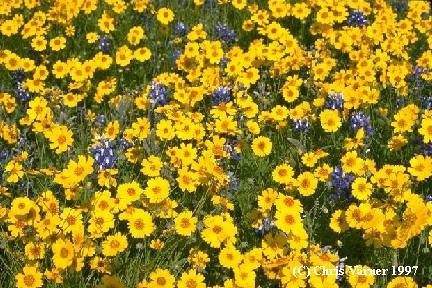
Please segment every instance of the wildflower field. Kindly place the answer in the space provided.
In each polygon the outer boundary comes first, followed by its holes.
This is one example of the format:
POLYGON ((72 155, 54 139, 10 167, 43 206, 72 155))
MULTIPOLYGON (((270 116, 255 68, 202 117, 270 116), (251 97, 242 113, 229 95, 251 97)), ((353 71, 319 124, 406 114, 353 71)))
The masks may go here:
POLYGON ((378 287, 432 287, 432 4, 425 0, 157 0, 0 0, 0 287, 98 287, 177 288, 378 287))

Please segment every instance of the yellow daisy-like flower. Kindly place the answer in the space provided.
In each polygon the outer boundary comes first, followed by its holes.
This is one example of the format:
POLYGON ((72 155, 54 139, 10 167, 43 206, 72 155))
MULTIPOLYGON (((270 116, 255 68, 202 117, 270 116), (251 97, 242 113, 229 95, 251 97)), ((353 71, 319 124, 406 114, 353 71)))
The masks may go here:
POLYGON ((126 236, 121 234, 119 231, 118 233, 108 236, 106 240, 102 243, 102 250, 104 255, 107 256, 115 256, 120 253, 124 251, 127 248, 128 244, 126 236))
POLYGON ((128 225, 129 231, 134 238, 143 238, 149 236, 155 230, 155 226, 152 220, 151 216, 148 212, 141 209, 136 209, 133 213, 128 220, 128 225))
POLYGON ((151 179, 147 182, 147 186, 145 190, 144 189, 144 193, 149 199, 150 203, 159 203, 166 199, 168 197, 170 189, 170 185, 168 181, 165 179, 161 177, 156 177, 151 179))
POLYGON ((336 132, 342 125, 338 110, 335 110, 326 109, 320 113, 319 118, 320 116, 321 125, 325 132, 336 132))
POLYGON ((315 177, 311 172, 305 172, 301 174, 297 177, 298 190, 302 196, 309 196, 313 194, 314 194, 318 184, 318 181, 315 177))
POLYGON ((159 268, 152 272, 149 277, 151 279, 149 287, 160 288, 169 288, 174 287, 175 278, 174 277, 167 269, 163 269, 159 268))
POLYGON ((255 138, 252 143, 252 149, 254 154, 259 157, 263 157, 267 156, 271 153, 272 149, 272 144, 271 140, 268 137, 262 136, 255 138))
POLYGON ((197 218, 193 217, 193 213, 190 211, 184 211, 177 215, 177 216, 174 221, 176 233, 183 236, 189 236, 194 232, 196 228, 197 218))
POLYGON ((72 265, 74 258, 74 250, 73 245, 69 240, 65 240, 59 239, 52 245, 53 257, 53 262, 56 268, 62 269, 66 268, 71 265, 72 265))
POLYGON ((15 276, 16 282, 16 287, 21 288, 36 288, 41 287, 43 286, 42 273, 38 271, 37 267, 31 266, 25 266, 23 269, 23 273, 20 273, 15 276))
POLYGON ((354 197, 360 200, 367 200, 372 193, 372 184, 367 182, 367 179, 362 177, 357 177, 352 184, 352 193, 354 197))
POLYGON ((157 13, 157 20, 164 25, 168 25, 169 23, 173 21, 174 17, 174 13, 171 9, 167 8, 164 7, 164 8, 159 9, 157 13))

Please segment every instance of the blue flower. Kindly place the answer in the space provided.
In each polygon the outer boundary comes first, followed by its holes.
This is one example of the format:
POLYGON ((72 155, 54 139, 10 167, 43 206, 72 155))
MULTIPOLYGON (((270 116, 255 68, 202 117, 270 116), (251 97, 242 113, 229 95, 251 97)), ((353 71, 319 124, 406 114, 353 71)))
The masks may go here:
POLYGON ((23 81, 24 79, 25 81, 26 75, 23 69, 21 68, 20 68, 18 69, 12 73, 12 75, 14 82, 19 83, 23 81))
POLYGON ((229 28, 226 24, 222 23, 217 23, 216 26, 217 39, 222 41, 227 45, 229 46, 235 43, 237 39, 237 33, 233 30, 229 28))
POLYGON ((22 89, 22 85, 21 83, 17 83, 17 88, 15 91, 15 97, 22 103, 27 102, 29 101, 31 97, 31 93, 26 89, 22 89))
POLYGON ((158 106, 162 106, 167 104, 168 102, 166 98, 167 94, 167 91, 165 87, 162 83, 152 82, 151 81, 151 85, 150 90, 148 94, 148 99, 149 97, 153 109, 158 106))
POLYGON ((369 22, 366 17, 366 15, 362 12, 358 10, 352 10, 347 20, 348 25, 352 26, 356 26, 361 27, 366 25, 370 23, 369 22))
POLYGON ((177 50, 173 52, 171 58, 174 62, 178 59, 183 52, 181 51, 183 50, 177 50))
POLYGON ((366 133, 369 135, 373 135, 374 133, 373 129, 372 129, 369 117, 365 115, 361 110, 353 115, 352 115, 350 119, 350 128, 355 132, 361 128, 364 128, 366 133))
POLYGON ((329 94, 329 99, 327 99, 324 105, 325 105, 325 108, 331 109, 335 109, 341 111, 343 111, 344 107, 344 101, 343 94, 341 93, 335 93, 330 95, 329 94))
POLYGON ((412 74, 411 74, 409 78, 413 81, 416 88, 422 88, 424 87, 426 82, 422 77, 423 74, 428 73, 428 70, 424 68, 418 66, 414 66, 414 70, 412 74))
POLYGON ((107 36, 102 36, 99 41, 99 49, 105 54, 109 54, 111 49, 111 46, 107 36))
POLYGON ((331 186, 335 188, 335 194, 331 197, 337 199, 344 195, 349 199, 352 197, 351 192, 351 185, 353 182, 355 178, 353 174, 348 173, 344 173, 341 166, 339 165, 337 166, 336 166, 331 174, 331 186))
POLYGON ((9 156, 9 151, 6 149, 2 149, 0 152, 0 161, 2 161, 6 160, 9 156))
POLYGON ((107 120, 105 116, 106 115, 101 114, 97 114, 99 115, 96 115, 95 121, 94 121, 96 125, 100 126, 104 126, 107 122, 107 120))
POLYGON ((99 166, 99 169, 110 169, 115 167, 117 163, 118 159, 118 157, 115 153, 114 145, 108 140, 103 139, 101 144, 94 147, 90 149, 90 153, 93 154, 93 158, 95 159, 95 163, 99 166))
POLYGON ((308 119, 306 118, 304 119, 299 119, 301 120, 295 119, 294 118, 293 122, 295 126, 293 129, 296 132, 304 131, 310 129, 310 124, 309 126, 308 119))
POLYGON ((223 87, 221 86, 217 88, 216 89, 212 94, 212 105, 218 105, 222 103, 226 103, 230 101, 231 99, 231 93, 227 87, 223 87))
POLYGON ((432 96, 428 95, 430 96, 425 96, 421 97, 420 102, 420 107, 423 109, 428 110, 432 109, 432 96))
POLYGON ((131 143, 124 139, 120 139, 118 145, 119 150, 123 151, 127 149, 132 147, 133 146, 132 143, 131 143))
POLYGON ((180 22, 176 24, 174 29, 176 36, 182 37, 186 35, 189 31, 189 30, 185 24, 182 22, 180 22))
POLYGON ((235 191, 239 190, 238 189, 238 178, 235 177, 233 172, 232 171, 228 171, 227 174, 227 176, 230 182, 229 183, 229 188, 235 191))
POLYGON ((264 218, 262 221, 262 222, 258 228, 256 230, 255 228, 255 233, 260 235, 263 236, 271 231, 275 228, 275 223, 269 219, 268 218, 264 218))
POLYGON ((224 145, 224 150, 228 152, 230 154, 231 158, 235 160, 235 161, 239 161, 241 158, 239 154, 235 151, 234 147, 238 145, 235 143, 230 144, 232 145, 228 144, 224 145))

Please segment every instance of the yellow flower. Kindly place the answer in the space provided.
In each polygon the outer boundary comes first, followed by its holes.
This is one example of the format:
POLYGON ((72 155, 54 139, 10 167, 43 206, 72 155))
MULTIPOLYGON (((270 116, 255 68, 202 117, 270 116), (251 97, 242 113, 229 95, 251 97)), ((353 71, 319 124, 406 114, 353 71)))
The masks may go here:
POLYGON ((174 277, 169 271, 170 270, 158 268, 149 275, 150 280, 149 287, 154 288, 170 288, 174 287, 175 278, 174 277))
POLYGON ((56 37, 52 39, 51 39, 49 43, 50 46, 53 51, 59 51, 65 48, 66 46, 66 39, 63 37, 56 37))
POLYGON ((144 62, 150 59, 152 54, 151 50, 150 49, 146 47, 141 47, 143 48, 139 48, 134 51, 134 58, 139 61, 142 62, 144 62))
POLYGON ((432 142, 432 119, 430 118, 424 118, 421 123, 421 127, 418 131, 423 137, 423 142, 426 143, 432 142))
POLYGON ((386 288, 396 288, 400 287, 409 288, 417 288, 418 286, 411 276, 409 277, 399 276, 394 278, 387 284, 386 288))
POLYGON ((56 154, 60 154, 67 151, 73 143, 73 134, 71 130, 66 126, 65 126, 60 125, 55 127, 51 130, 46 133, 46 135, 50 142, 50 149, 55 150, 56 154))
POLYGON ((178 214, 174 220, 176 233, 183 236, 190 236, 195 232, 196 228, 197 218, 193 217, 193 213, 191 211, 187 210, 182 212, 178 214))
POLYGON ((127 248, 128 244, 126 236, 121 234, 122 233, 118 232, 116 234, 108 236, 104 242, 102 242, 102 249, 103 255, 108 256, 115 256, 120 253, 124 251, 127 248))
POLYGON ((408 172, 413 176, 416 177, 416 181, 421 181, 426 179, 432 176, 432 158, 428 156, 417 155, 410 160, 410 166, 412 166, 408 168, 408 172))
POLYGON ((129 205, 133 202, 139 200, 144 191, 143 190, 140 186, 138 182, 134 181, 126 183, 124 183, 120 184, 117 189, 117 193, 116 197, 119 201, 118 206, 119 210, 123 210, 129 205))
POLYGON ((98 21, 98 26, 101 31, 107 34, 115 30, 114 22, 114 18, 112 18, 105 10, 101 17, 98 21))
POLYGON ((164 25, 167 25, 174 20, 174 14, 172 10, 164 7, 164 8, 159 9, 157 13, 157 20, 164 25))
POLYGON ((232 2, 231 2, 233 6, 237 9, 241 10, 245 8, 247 4, 247 0, 232 0, 232 2))
POLYGON ((218 248, 226 241, 232 242, 234 240, 237 233, 237 229, 233 223, 233 218, 222 215, 215 215, 213 216, 207 216, 203 221, 205 228, 201 232, 201 236, 205 242, 207 242, 210 246, 214 248, 218 248))
POLYGON ((294 172, 293 168, 290 165, 286 164, 283 164, 276 166, 272 173, 273 180, 278 183, 287 185, 288 184, 292 181, 292 177, 294 176, 294 172))
POLYGON ((29 242, 25 247, 25 251, 26 257, 30 260, 43 259, 45 254, 45 245, 42 241, 42 243, 37 243, 29 242))
POLYGON ((38 271, 37 267, 33 266, 24 266, 23 271, 23 273, 20 273, 14 276, 17 282, 16 285, 17 288, 36 288, 41 287, 43 286, 42 273, 38 271))
POLYGON ((8 163, 5 168, 5 171, 9 173, 9 175, 6 179, 7 182, 12 183, 16 183, 18 182, 20 178, 22 178, 24 174, 23 170, 23 166, 20 163, 13 160, 9 162, 8 163))
POLYGON ((128 220, 128 226, 130 234, 135 238, 143 238, 148 236, 153 233, 155 229, 155 225, 153 223, 151 215, 148 212, 141 209, 136 209, 133 213, 128 220))
POLYGON ((352 195, 356 198, 360 200, 367 200, 370 196, 372 193, 372 184, 367 182, 367 179, 362 177, 357 177, 352 184, 352 195))
POLYGON ((320 116, 321 125, 325 132, 336 132, 342 125, 338 110, 335 110, 326 109, 320 113, 319 118, 320 116))
POLYGON ((192 269, 187 272, 183 272, 179 280, 178 279, 177 287, 180 288, 188 288, 192 287, 199 288, 205 288, 207 287, 204 281, 205 281, 205 277, 201 274, 196 272, 197 271, 192 269))
POLYGON ((143 160, 141 164, 142 168, 140 171, 145 175, 151 177, 155 177, 160 175, 160 171, 163 166, 163 164, 160 158, 156 156, 152 155, 151 154, 148 158, 143 160))
POLYGON ((147 187, 145 188, 144 193, 147 198, 149 198, 150 203, 159 203, 166 199, 168 197, 170 190, 170 186, 169 181, 161 177, 154 177, 156 178, 149 179, 147 183, 147 187))
POLYGON ((252 149, 255 155, 259 157, 263 157, 268 156, 271 152, 272 148, 272 144, 271 140, 267 137, 263 136, 258 136, 260 137, 255 138, 252 143, 252 149))
POLYGON ((36 37, 32 39, 31 45, 34 50, 40 52, 45 50, 48 42, 47 41, 43 36, 36 36, 36 37))
POLYGON ((218 258, 219 258, 219 262, 223 267, 228 268, 234 268, 238 266, 241 262, 242 260, 242 254, 233 246, 235 245, 228 245, 220 251, 218 258))
POLYGON ((115 57, 116 62, 119 66, 124 67, 130 64, 130 63, 133 58, 133 52, 125 45, 122 46, 117 49, 116 54, 116 59, 115 57))
POLYGON ((98 34, 94 32, 90 32, 86 34, 86 38, 88 43, 91 44, 95 43, 98 39, 98 34))
POLYGON ((301 195, 305 196, 309 196, 313 194, 314 194, 318 184, 318 180, 315 177, 311 172, 304 172, 297 177, 297 181, 298 189, 301 195))
POLYGON ((122 283, 118 277, 116 277, 108 275, 104 275, 102 278, 102 284, 97 285, 96 288, 126 288, 126 286, 122 283))
POLYGON ((65 240, 59 239, 52 245, 53 257, 53 262, 56 268, 63 269, 67 268, 67 267, 72 265, 74 257, 74 250, 73 245, 69 240, 65 240))

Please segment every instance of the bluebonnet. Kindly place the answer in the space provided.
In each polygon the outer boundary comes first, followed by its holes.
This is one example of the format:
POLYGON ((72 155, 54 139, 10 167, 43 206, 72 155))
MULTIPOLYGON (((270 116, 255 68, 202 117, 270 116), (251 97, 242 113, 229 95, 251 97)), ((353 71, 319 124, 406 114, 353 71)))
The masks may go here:
POLYGON ((354 26, 361 27, 366 25, 370 23, 369 22, 367 19, 366 15, 362 12, 358 10, 352 10, 349 15, 347 20, 347 24, 351 26, 354 26))
POLYGON ((230 154, 231 158, 237 161, 239 161, 241 158, 239 154, 238 154, 234 148, 236 145, 237 147, 237 143, 233 143, 229 144, 225 144, 224 146, 224 150, 228 152, 230 154))
POLYGON ((19 83, 23 81, 26 77, 26 75, 23 69, 21 68, 18 69, 12 73, 12 76, 15 83, 19 83))
POLYGON ((6 149, 4 149, 0 151, 0 161, 3 161, 7 159, 9 155, 9 151, 6 149))
POLYGON ((432 109, 432 97, 430 94, 429 96, 425 96, 421 97, 420 102, 420 107, 423 109, 428 109, 428 110, 432 109))
POLYGON ((217 23, 215 27, 216 28, 217 38, 217 39, 222 41, 229 46, 235 43, 237 38, 237 33, 233 30, 229 28, 226 24, 222 23, 217 23))
POLYGON ((17 84, 17 88, 15 91, 15 96, 19 101, 23 103, 23 102, 27 102, 30 100, 31 96, 30 92, 26 89, 24 89, 23 90, 22 85, 19 81, 17 84))
POLYGON ((296 132, 305 131, 303 130, 308 130, 310 127, 309 123, 307 118, 303 119, 299 119, 301 120, 295 119, 294 118, 293 122, 295 126, 293 129, 296 132))
POLYGON ((432 202, 432 195, 424 195, 423 197, 425 201, 430 202, 432 202))
POLYGON ((334 93, 330 95, 329 94, 329 99, 326 100, 324 106, 325 104, 325 108, 331 109, 335 109, 341 111, 343 111, 344 107, 344 101, 343 94, 341 93, 334 93))
POLYGON ((239 190, 238 189, 238 178, 235 177, 233 172, 232 171, 228 171, 227 174, 227 176, 230 182, 229 183, 229 188, 235 191, 239 190))
POLYGON ((111 45, 108 38, 109 37, 103 36, 99 39, 99 49, 105 54, 109 54, 111 50, 111 45))
POLYGON ((432 156, 432 144, 426 143, 422 143, 420 146, 421 154, 425 156, 432 156))
POLYGON ((264 218, 262 221, 262 222, 258 228, 256 230, 255 228, 255 233, 258 234, 262 235, 262 236, 273 230, 275 227, 275 223, 269 219, 268 218, 264 218))
POLYGON ((118 146, 119 150, 123 151, 127 149, 132 147, 133 146, 132 143, 131 143, 124 139, 120 139, 118 143, 118 146))
POLYGON ((362 111, 359 111, 355 113, 355 114, 351 116, 350 121, 350 128, 354 131, 356 131, 361 128, 364 128, 366 133, 369 135, 373 135, 374 133, 373 128, 372 130, 371 123, 369 117, 365 115, 362 111))
POLYGON ((174 29, 176 36, 182 37, 186 35, 189 31, 189 30, 185 24, 182 22, 180 22, 176 24, 174 29))
POLYGON ((183 52, 181 51, 183 50, 176 50, 172 53, 171 57, 174 62, 178 59, 183 52))
POLYGON ((15 71, 12 73, 12 77, 13 81, 16 86, 15 93, 15 97, 19 102, 24 103, 22 102, 27 102, 30 100, 31 96, 30 92, 26 89, 22 89, 22 82, 26 79, 26 75, 23 69, 19 67, 19 69, 15 71))
POLYGON ((90 153, 93 154, 94 160, 95 158, 95 162, 99 167, 99 169, 110 169, 115 167, 117 163, 118 159, 118 157, 115 152, 114 145, 109 140, 103 139, 102 139, 100 144, 90 149, 90 153))
POLYGON ((95 119, 96 126, 97 125, 102 126, 106 124, 107 122, 106 116, 102 114, 98 114, 95 119))
POLYGON ((416 88, 423 88, 426 82, 421 76, 423 74, 428 72, 428 70, 424 68, 418 66, 414 66, 414 70, 412 74, 410 76, 410 80, 412 80, 413 81, 416 88))
POLYGON ((224 58, 221 58, 220 62, 219 66, 220 64, 221 69, 225 69, 226 68, 229 61, 230 60, 226 57, 222 57, 224 58))
POLYGON ((219 86, 221 87, 216 88, 216 89, 212 94, 212 105, 218 105, 222 103, 226 103, 230 101, 231 99, 231 93, 227 87, 219 86))
POLYGON ((349 173, 344 173, 341 166, 339 165, 337 166, 336 166, 331 174, 331 186, 335 188, 335 194, 331 197, 337 199, 343 196, 348 197, 346 198, 351 199, 352 195, 351 194, 351 185, 353 182, 355 178, 353 174, 349 173))
POLYGON ((168 102, 166 98, 167 94, 167 90, 163 84, 155 82, 151 82, 150 90, 148 94, 148 97, 150 100, 153 109, 154 107, 166 105, 168 102))

